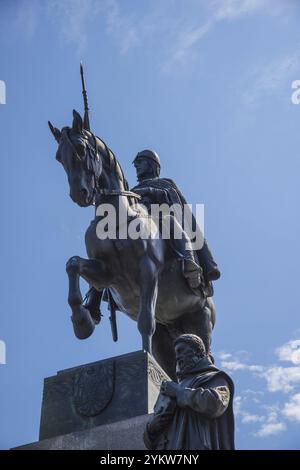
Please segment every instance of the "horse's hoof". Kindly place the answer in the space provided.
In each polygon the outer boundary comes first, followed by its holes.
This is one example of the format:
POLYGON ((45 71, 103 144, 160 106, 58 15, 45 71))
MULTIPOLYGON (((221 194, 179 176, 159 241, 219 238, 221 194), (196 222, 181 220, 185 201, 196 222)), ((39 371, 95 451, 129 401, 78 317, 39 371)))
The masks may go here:
POLYGON ((88 310, 81 305, 75 309, 73 309, 73 313, 71 317, 72 322, 75 335, 78 339, 85 339, 89 337, 93 332, 95 328, 95 323, 88 310))

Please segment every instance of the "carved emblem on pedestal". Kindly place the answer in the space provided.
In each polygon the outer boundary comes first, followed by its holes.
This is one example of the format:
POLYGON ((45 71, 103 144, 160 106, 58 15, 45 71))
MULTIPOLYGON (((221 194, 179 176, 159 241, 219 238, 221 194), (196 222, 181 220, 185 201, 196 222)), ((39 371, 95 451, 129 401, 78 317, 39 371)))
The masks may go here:
POLYGON ((76 374, 74 381, 74 392, 73 399, 75 408, 78 414, 87 417, 92 417, 100 414, 109 404, 112 399, 114 391, 115 373, 115 366, 113 362, 104 364, 100 363, 82 367, 76 374))
POLYGON ((166 380, 166 377, 158 368, 153 362, 149 360, 148 365, 148 374, 152 382, 153 382, 159 389, 162 382, 162 381, 166 380))

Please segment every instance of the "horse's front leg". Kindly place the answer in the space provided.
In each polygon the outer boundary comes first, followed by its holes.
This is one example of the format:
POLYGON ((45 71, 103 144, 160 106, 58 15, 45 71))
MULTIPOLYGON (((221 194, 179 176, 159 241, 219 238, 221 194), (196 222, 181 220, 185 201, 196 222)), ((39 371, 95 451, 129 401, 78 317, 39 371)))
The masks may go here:
POLYGON ((86 339, 93 333, 96 323, 92 317, 88 308, 83 305, 83 300, 80 288, 80 276, 84 278, 90 285, 95 286, 98 290, 105 286, 105 271, 103 268, 103 262, 96 260, 89 260, 74 256, 67 261, 66 269, 69 279, 69 289, 68 302, 72 310, 72 321, 75 335, 80 339, 86 339))
POLYGON ((140 263, 139 281, 140 289, 140 302, 137 323, 138 321, 138 328, 142 337, 142 343, 143 349, 152 354, 152 337, 155 331, 155 310, 157 297, 158 283, 158 274, 156 265, 150 258, 144 257, 140 263))

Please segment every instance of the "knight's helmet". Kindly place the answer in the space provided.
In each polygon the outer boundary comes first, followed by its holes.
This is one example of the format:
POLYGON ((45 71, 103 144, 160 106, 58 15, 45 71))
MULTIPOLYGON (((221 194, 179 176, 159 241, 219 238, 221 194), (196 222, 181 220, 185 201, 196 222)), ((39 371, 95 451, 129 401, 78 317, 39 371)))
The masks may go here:
POLYGON ((160 158, 158 154, 155 151, 147 149, 137 153, 137 154, 133 161, 133 165, 138 159, 143 158, 148 159, 155 162, 158 167, 159 170, 159 172, 161 167, 160 162, 160 158))

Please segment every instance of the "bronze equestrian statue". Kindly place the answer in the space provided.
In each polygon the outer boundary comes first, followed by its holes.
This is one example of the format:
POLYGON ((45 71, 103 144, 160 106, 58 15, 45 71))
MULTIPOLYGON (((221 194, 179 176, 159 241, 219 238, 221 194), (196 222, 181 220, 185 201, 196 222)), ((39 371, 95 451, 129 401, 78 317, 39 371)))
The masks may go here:
MULTIPOLYGON (((69 279, 69 291, 68 302, 72 311, 72 319, 75 335, 80 339, 88 338, 93 332, 95 327, 100 321, 100 303, 102 298, 109 301, 114 338, 116 341, 115 310, 121 311, 137 322, 142 338, 142 348, 151 353, 171 378, 175 378, 175 366, 176 362, 173 344, 174 339, 180 334, 192 333, 201 337, 208 353, 210 350, 211 334, 215 321, 215 309, 212 297, 212 288, 211 281, 219 278, 219 271, 211 256, 206 243, 199 253, 186 254, 177 243, 164 239, 157 234, 156 238, 141 239, 122 238, 118 236, 119 226, 116 238, 100 239, 97 234, 97 226, 104 216, 99 214, 98 209, 109 203, 115 210, 118 217, 121 208, 129 214, 125 224, 133 220, 137 221, 142 229, 152 223, 145 205, 140 205, 141 196, 144 203, 149 194, 140 174, 149 175, 138 167, 139 157, 135 161, 140 183, 134 190, 130 191, 119 162, 103 140, 93 134, 90 130, 86 94, 85 99, 85 114, 84 119, 74 110, 72 127, 65 127, 60 131, 49 122, 50 129, 58 144, 56 159, 61 163, 68 177, 71 199, 81 207, 96 206, 95 216, 85 234, 85 241, 88 259, 72 256, 67 263, 66 268, 69 279), (80 276, 91 286, 85 301, 80 291, 80 276)), ((149 187, 163 188, 153 180, 149 187)), ((159 232, 159 227, 155 225, 153 229, 159 232)), ((168 183, 174 190, 175 184, 168 183)), ((165 194, 171 192, 166 187, 165 194)))

